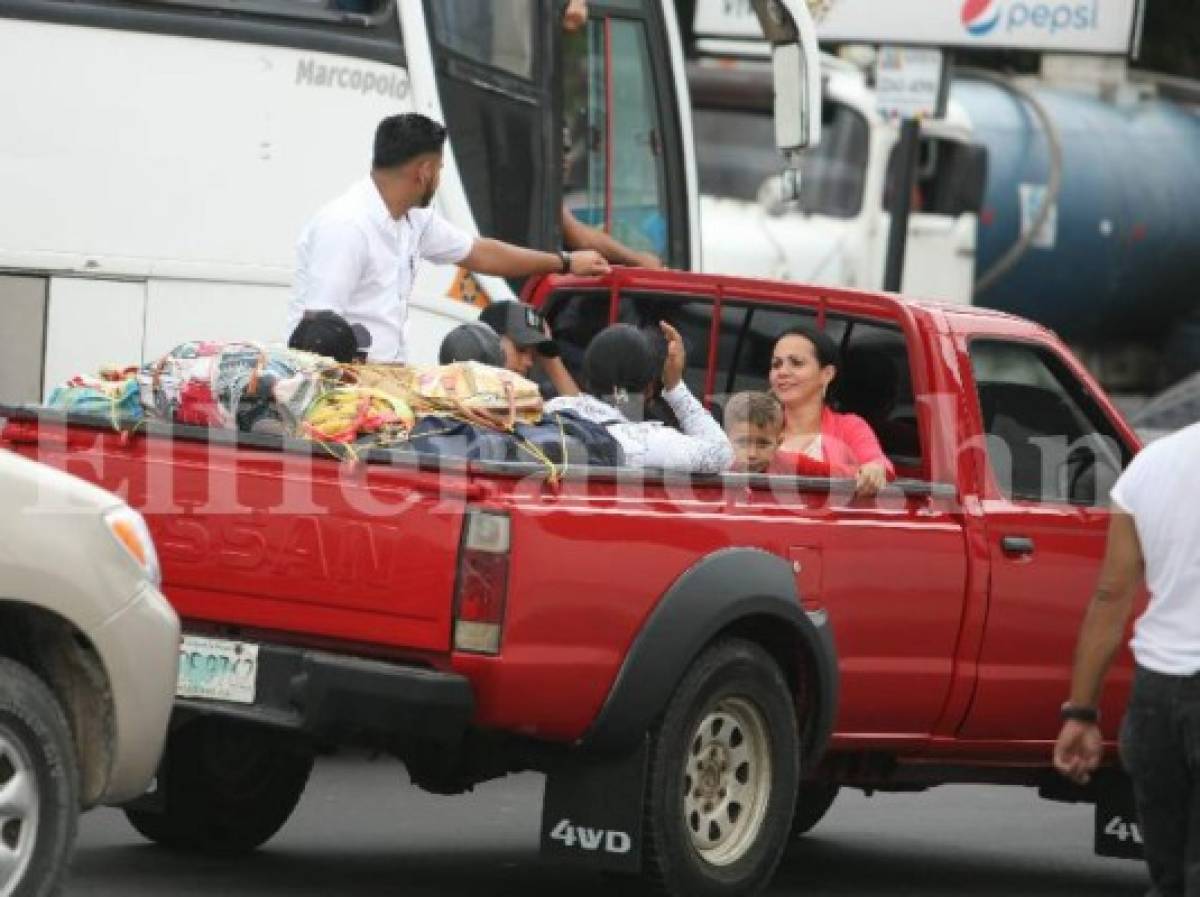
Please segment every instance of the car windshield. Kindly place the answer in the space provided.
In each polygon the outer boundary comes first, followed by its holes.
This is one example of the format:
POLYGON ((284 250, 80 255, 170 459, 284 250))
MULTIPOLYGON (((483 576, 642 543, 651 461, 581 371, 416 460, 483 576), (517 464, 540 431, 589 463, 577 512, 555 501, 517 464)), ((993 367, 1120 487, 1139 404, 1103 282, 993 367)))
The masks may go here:
MULTIPOLYGON (((775 146, 774 124, 769 112, 714 107, 695 109, 694 122, 701 192, 707 195, 749 201, 756 200, 763 185, 780 174, 782 163, 775 146)), ((861 208, 866 172, 868 136, 866 121, 850 108, 838 103, 826 103, 823 108, 823 130, 820 145, 802 153, 800 211, 837 217, 854 217, 861 208)))

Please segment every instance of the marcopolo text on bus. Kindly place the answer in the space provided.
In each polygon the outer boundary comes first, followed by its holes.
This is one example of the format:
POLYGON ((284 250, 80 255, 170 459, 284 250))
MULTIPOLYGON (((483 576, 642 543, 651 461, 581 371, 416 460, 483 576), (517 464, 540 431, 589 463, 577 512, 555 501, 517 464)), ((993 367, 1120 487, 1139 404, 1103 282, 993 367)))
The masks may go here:
POLYGON ((410 88, 409 80, 406 71, 379 72, 369 69, 348 66, 326 65, 310 58, 298 60, 296 84, 320 87, 333 87, 366 94, 373 92, 399 99, 407 98, 410 88))

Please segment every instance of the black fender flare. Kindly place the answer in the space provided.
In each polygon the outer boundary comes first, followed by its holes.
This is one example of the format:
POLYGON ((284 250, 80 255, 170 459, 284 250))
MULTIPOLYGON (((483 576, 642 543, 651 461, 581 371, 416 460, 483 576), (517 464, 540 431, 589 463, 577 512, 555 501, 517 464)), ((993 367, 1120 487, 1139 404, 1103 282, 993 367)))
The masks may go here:
POLYGON ((785 658, 785 669, 795 661, 805 662, 807 701, 811 718, 802 721, 803 769, 808 772, 820 758, 831 733, 837 705, 839 679, 836 650, 830 623, 825 611, 807 612, 801 605, 791 564, 781 557, 756 548, 731 547, 710 553, 684 572, 665 593, 636 636, 597 717, 578 745, 581 749, 621 753, 638 745, 664 708, 689 666, 704 648, 723 632, 744 632, 747 625, 798 654, 793 658, 785 658))

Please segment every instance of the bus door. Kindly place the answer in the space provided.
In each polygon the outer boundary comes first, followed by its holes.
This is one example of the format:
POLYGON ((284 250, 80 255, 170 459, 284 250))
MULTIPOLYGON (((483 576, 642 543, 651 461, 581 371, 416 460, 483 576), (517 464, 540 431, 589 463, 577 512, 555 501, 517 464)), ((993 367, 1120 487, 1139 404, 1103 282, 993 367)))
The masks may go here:
POLYGON ((672 60, 680 51, 670 43, 661 1, 646 0, 591 0, 587 25, 569 34, 563 30, 559 0, 426 0, 443 109, 461 177, 481 234, 547 250, 560 247, 562 204, 585 223, 606 230, 633 249, 652 251, 674 267, 688 267, 691 255, 688 236, 688 193, 678 95, 672 77, 672 60))
POLYGON ((555 105, 556 57, 560 26, 557 0, 425 0, 442 108, 460 176, 480 234, 531 247, 553 249, 559 241, 559 204, 561 200, 561 133, 559 112, 555 105))

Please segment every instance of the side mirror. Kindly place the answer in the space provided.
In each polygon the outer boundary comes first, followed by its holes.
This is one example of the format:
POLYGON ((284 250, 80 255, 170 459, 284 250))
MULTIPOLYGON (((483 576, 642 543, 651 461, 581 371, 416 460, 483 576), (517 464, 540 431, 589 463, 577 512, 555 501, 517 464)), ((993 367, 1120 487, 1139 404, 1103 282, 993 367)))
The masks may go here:
POLYGON ((790 201, 794 201, 795 197, 787 195, 784 179, 781 175, 774 175, 765 179, 761 184, 757 192, 757 201, 765 213, 772 217, 781 217, 787 210, 787 206, 790 201))
POLYGON ((763 33, 771 46, 775 100, 774 111, 777 146, 791 168, 798 167, 798 152, 819 142, 821 126, 821 86, 819 52, 816 35, 816 27, 805 0, 751 0, 763 33))

